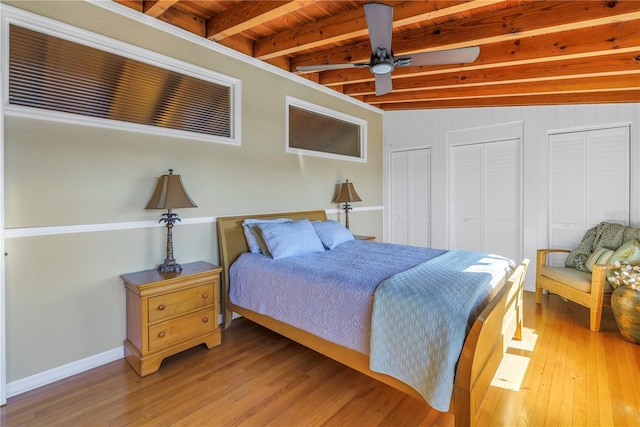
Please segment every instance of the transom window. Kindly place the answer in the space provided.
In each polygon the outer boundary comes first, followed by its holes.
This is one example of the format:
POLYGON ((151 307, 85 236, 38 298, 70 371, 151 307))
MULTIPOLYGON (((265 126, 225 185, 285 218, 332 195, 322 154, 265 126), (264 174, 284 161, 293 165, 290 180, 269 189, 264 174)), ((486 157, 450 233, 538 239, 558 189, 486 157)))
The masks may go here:
POLYGON ((359 161, 366 161, 366 121, 358 118, 290 97, 287 97, 287 151, 289 152, 359 161))
MULTIPOLYGON (((237 80, 148 51, 108 39, 108 45, 120 45, 123 55, 30 29, 11 23, 9 29, 8 109, 46 110, 45 114, 64 115, 66 119, 98 122, 108 120, 113 127, 135 125, 164 129, 169 134, 174 133, 219 142, 238 143, 234 113, 234 101, 239 95, 237 80), (133 58, 144 58, 144 62, 133 58)), ((92 34, 96 38, 106 38, 92 34)), ((77 40, 87 40, 81 36, 77 40)))

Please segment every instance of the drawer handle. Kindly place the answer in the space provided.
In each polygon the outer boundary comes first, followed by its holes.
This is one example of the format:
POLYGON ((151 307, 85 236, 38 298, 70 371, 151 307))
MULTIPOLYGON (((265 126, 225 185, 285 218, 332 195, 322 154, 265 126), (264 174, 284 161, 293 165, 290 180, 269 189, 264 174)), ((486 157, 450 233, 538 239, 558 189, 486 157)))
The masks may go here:
POLYGON ((165 331, 161 331, 158 333, 158 337, 160 338, 164 338, 166 334, 165 331))
POLYGON ((162 304, 158 306, 158 310, 161 311, 162 311, 166 308, 164 304, 162 304))
POLYGON ((204 299, 208 298, 208 292, 207 294, 206 292, 202 294, 202 298, 204 299))
POLYGON ((202 320, 203 323, 208 323, 208 321, 209 321, 207 317, 204 317, 202 320))

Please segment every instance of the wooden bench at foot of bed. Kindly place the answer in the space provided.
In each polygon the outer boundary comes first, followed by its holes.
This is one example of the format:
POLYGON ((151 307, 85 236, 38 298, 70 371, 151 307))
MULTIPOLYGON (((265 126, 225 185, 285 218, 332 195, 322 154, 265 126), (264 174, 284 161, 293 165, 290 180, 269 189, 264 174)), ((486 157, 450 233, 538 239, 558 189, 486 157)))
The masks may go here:
MULTIPOLYGON (((477 411, 505 352, 512 338, 522 339, 522 321, 523 285, 529 261, 525 259, 508 278, 495 291, 491 301, 476 320, 466 339, 457 367, 454 389, 452 410, 454 414, 456 427, 475 426, 477 419, 477 411)), ((369 357, 361 353, 330 342, 307 332, 264 315, 236 306, 229 301, 229 267, 240 255, 248 250, 242 227, 243 219, 252 218, 271 219, 284 217, 292 219, 326 220, 326 211, 306 211, 224 217, 218 217, 217 224, 220 258, 223 267, 222 288, 222 297, 225 328, 229 326, 234 312, 341 363, 419 399, 424 400, 416 390, 395 378, 369 370, 369 357)))

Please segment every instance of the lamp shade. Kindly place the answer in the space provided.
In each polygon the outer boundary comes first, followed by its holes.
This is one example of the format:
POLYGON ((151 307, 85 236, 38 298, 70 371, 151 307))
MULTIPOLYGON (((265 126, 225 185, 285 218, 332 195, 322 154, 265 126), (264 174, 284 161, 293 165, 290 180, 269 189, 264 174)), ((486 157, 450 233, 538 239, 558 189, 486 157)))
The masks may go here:
POLYGON ((334 198, 333 203, 347 203, 351 202, 362 201, 362 200, 357 193, 354 188, 353 184, 346 180, 346 182, 338 185, 337 193, 334 198))
POLYGON ((184 188, 180 175, 173 175, 173 170, 169 168, 169 174, 162 175, 159 179, 154 194, 145 209, 163 209, 188 208, 197 207, 184 188))

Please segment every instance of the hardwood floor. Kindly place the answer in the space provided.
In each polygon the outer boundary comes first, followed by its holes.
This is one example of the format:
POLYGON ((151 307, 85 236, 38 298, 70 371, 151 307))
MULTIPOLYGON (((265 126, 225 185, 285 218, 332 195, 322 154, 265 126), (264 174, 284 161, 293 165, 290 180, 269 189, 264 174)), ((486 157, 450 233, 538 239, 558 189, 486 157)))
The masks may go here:
MULTIPOLYGON (((140 379, 123 359, 38 389, 11 398, 0 410, 0 426, 229 426, 453 426, 454 416, 429 409, 428 405, 356 372, 244 319, 237 319, 223 334, 223 345, 208 351, 203 345, 166 359, 158 372, 140 379)), ((525 328, 523 342, 513 342, 482 405, 481 425, 493 426, 640 426, 640 346, 622 340, 609 309, 605 309, 601 333, 589 332, 588 310, 552 295, 545 296, 543 306, 535 306, 534 293, 525 293, 525 328)))

